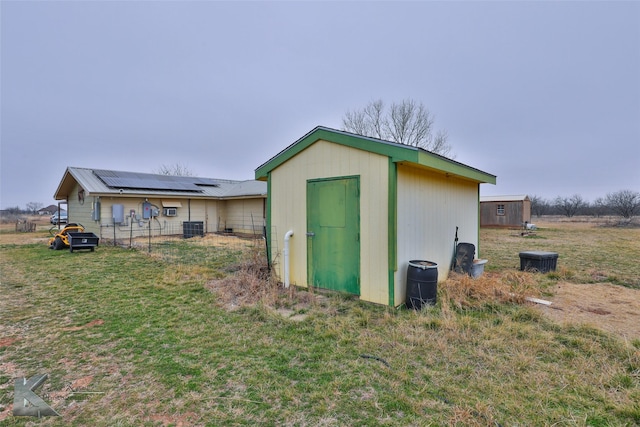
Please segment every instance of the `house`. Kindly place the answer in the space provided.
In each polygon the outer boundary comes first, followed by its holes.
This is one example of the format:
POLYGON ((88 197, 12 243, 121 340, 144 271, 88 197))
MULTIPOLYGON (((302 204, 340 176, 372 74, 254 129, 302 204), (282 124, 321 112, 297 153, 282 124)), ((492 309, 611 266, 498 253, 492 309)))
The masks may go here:
POLYGON ((481 183, 495 184, 496 176, 418 148, 357 135, 324 127, 317 127, 256 169, 255 179, 268 181, 267 218, 269 257, 276 267, 275 272, 288 283, 304 287, 313 286, 351 293, 366 301, 397 307, 405 302, 406 274, 409 260, 428 260, 438 264, 438 281, 446 280, 452 260, 457 226, 460 241, 479 245, 479 188, 481 183))
POLYGON ((52 204, 46 207, 42 208, 37 211, 38 215, 43 216, 48 216, 52 215, 57 212, 58 212, 58 206, 52 204))
POLYGON ((173 176, 121 171, 68 167, 65 172, 54 195, 55 200, 66 201, 69 222, 82 224, 87 232, 92 232, 103 238, 115 239, 153 235, 171 235, 182 234, 186 236, 222 231, 238 233, 262 234, 265 213, 267 184, 253 180, 241 181, 208 178, 173 176))
POLYGON ((513 196, 484 196, 480 197, 480 206, 481 216, 480 225, 483 227, 523 227, 523 224, 531 222, 531 201, 527 195, 517 195, 513 196))

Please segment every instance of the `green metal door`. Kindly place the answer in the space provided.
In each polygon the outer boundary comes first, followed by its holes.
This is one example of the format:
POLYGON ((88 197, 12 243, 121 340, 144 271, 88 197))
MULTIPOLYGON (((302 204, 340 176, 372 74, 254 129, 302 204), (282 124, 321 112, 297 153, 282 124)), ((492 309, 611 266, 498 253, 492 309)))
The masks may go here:
POLYGON ((347 292, 360 295, 360 285, 359 202, 359 177, 354 177, 317 180, 307 181, 307 249, 308 283, 317 287, 347 292))

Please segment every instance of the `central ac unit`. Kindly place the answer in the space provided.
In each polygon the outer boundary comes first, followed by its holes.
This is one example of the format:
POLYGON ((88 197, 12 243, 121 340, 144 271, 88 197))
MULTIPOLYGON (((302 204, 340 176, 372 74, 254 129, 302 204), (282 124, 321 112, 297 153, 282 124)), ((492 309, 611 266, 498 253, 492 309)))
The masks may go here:
POLYGON ((166 216, 177 216, 177 208, 164 208, 163 210, 163 214, 166 216))

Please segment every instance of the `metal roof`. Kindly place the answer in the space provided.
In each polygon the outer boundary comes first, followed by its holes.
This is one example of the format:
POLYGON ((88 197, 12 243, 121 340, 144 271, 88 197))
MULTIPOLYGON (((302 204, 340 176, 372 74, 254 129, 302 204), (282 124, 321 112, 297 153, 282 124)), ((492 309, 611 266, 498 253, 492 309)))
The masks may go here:
POLYGON ((529 200, 528 196, 526 195, 505 195, 501 196, 481 196, 480 198, 480 202, 499 202, 503 201, 505 202, 516 201, 522 201, 529 200))
POLYGON ((110 195, 152 197, 193 198, 209 198, 218 199, 244 197, 266 197, 268 185, 264 182, 251 180, 241 181, 222 179, 162 175, 110 170, 68 167, 54 195, 55 200, 62 200, 67 199, 76 181, 84 189, 88 196, 110 195))
POLYGON ((317 141, 323 140, 378 154, 387 156, 396 163, 406 163, 430 169, 445 174, 453 175, 480 183, 496 184, 496 176, 429 151, 420 148, 351 133, 321 126, 318 126, 260 166, 255 171, 255 178, 262 180, 266 180, 269 173, 317 141))

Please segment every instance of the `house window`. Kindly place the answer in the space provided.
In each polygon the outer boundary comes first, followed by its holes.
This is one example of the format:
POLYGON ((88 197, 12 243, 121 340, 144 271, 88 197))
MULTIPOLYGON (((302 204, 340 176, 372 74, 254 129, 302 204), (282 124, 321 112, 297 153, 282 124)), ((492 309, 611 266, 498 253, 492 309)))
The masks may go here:
POLYGON ((171 208, 163 208, 163 212, 165 216, 177 216, 177 208, 173 207, 169 207, 171 208))
POLYGON ((497 215, 501 216, 505 215, 505 205, 503 204, 498 204, 497 207, 497 215))
POLYGON ((182 205, 180 201, 170 200, 162 200, 163 211, 163 215, 170 217, 174 217, 177 216, 177 209, 182 207, 182 205))

